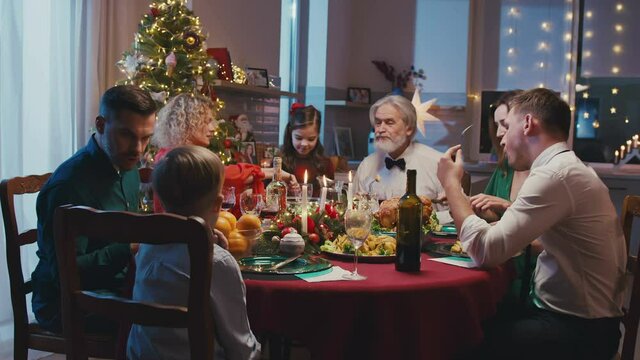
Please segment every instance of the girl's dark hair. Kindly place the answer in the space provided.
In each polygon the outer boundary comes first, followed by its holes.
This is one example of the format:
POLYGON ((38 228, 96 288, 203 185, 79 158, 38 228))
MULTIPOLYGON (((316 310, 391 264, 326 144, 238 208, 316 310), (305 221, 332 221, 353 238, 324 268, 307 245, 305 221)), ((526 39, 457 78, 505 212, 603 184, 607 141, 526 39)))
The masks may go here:
POLYGON ((510 110, 510 101, 516 96, 522 93, 524 91, 517 89, 519 90, 514 90, 505 92, 498 100, 490 105, 489 118, 488 124, 490 139, 498 157, 497 166, 506 176, 505 155, 504 150, 502 146, 500 145, 500 141, 497 137, 497 126, 495 122, 495 117, 494 113, 499 106, 504 105, 510 110))
MULTIPOLYGON (((321 113, 314 107, 310 105, 303 107, 299 107, 292 109, 289 121, 286 126, 283 146, 282 150, 283 166, 288 171, 293 171, 296 166, 297 151, 294 149, 292 138, 292 131, 303 128, 311 125, 315 125, 319 135, 321 127, 321 113)), ((325 172, 326 163, 324 153, 324 149, 318 138, 316 145, 310 154, 317 171, 321 174, 325 172)))

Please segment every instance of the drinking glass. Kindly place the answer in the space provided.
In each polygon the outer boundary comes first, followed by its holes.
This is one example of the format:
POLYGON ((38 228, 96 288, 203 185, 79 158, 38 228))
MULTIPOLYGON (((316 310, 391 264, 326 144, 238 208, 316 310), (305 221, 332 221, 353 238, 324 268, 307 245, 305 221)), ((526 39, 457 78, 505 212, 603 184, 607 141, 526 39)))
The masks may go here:
POLYGON ((348 209, 345 214, 345 229, 348 237, 354 248, 354 272, 343 275, 343 278, 350 280, 365 280, 366 276, 359 275, 357 271, 358 250, 367 238, 370 232, 372 217, 370 210, 360 209, 348 209))
POLYGON ((264 205, 263 198, 261 194, 254 194, 251 192, 243 192, 240 196, 240 209, 243 214, 247 214, 258 215, 262 209, 264 205))
POLYGON ((223 199, 222 204, 222 206, 221 206, 224 211, 228 211, 234 207, 236 203, 235 188, 236 187, 230 186, 228 187, 223 187, 222 192, 223 199))

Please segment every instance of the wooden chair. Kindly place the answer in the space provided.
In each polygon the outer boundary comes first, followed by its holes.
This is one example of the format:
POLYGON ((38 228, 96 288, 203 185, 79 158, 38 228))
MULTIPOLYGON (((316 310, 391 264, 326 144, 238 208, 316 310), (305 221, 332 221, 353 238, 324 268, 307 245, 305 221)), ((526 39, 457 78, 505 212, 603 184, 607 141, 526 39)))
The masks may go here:
POLYGON ((633 360, 640 317, 640 267, 638 263, 640 252, 635 254, 630 254, 631 236, 632 225, 634 217, 640 217, 640 196, 636 195, 630 195, 625 197, 621 214, 621 218, 627 249, 627 272, 633 276, 629 306, 625 310, 623 321, 625 332, 623 340, 623 345, 621 357, 622 360, 633 360))
MULTIPOLYGON (((65 341, 62 334, 50 332, 40 328, 36 322, 29 323, 26 304, 26 296, 32 292, 31 280, 25 281, 22 270, 21 254, 20 250, 21 246, 34 243, 37 239, 37 229, 30 229, 22 233, 18 232, 14 202, 14 196, 37 193, 52 174, 48 173, 43 175, 34 175, 3 180, 0 184, 0 201, 2 209, 5 232, 7 262, 14 322, 14 359, 27 359, 28 349, 59 353, 63 353, 65 348, 65 341)), ((101 357, 113 357, 115 353, 115 337, 103 335, 92 335, 90 339, 89 348, 92 356, 101 357)))
POLYGON ((214 340, 213 325, 210 301, 210 289, 213 253, 213 243, 211 232, 202 219, 195 217, 187 218, 171 214, 142 215, 124 212, 100 211, 85 207, 68 205, 57 208, 55 215, 54 231, 61 283, 63 330, 66 340, 66 355, 72 359, 87 359, 87 353, 82 323, 86 313, 96 314, 119 321, 129 321, 135 324, 188 329, 191 359, 211 359, 213 355, 214 340), (88 291, 81 290, 75 254, 75 239, 79 236, 108 238, 121 243, 135 243, 158 244, 181 243, 187 244, 190 258, 190 279, 188 299, 188 307, 166 305, 137 301, 114 296, 107 296, 88 291))

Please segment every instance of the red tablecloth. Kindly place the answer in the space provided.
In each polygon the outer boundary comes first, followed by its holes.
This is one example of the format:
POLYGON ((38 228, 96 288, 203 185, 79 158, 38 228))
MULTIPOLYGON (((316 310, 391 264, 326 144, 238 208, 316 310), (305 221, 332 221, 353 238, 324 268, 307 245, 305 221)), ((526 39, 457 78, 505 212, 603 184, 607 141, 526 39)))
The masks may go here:
MULTIPOLYGON (((418 273, 403 273, 395 271, 394 264, 359 264, 359 273, 368 276, 368 280, 310 283, 300 280, 280 280, 256 278, 246 279, 248 313, 252 329, 259 334, 274 334, 302 342, 309 348, 314 359, 450 359, 480 343, 482 336, 481 322, 495 313, 496 305, 505 293, 514 274, 511 267, 506 265, 487 271, 462 268, 427 260, 430 256, 422 254, 422 271, 418 273)), ((352 263, 332 260, 333 264, 350 271, 353 267, 352 263)))

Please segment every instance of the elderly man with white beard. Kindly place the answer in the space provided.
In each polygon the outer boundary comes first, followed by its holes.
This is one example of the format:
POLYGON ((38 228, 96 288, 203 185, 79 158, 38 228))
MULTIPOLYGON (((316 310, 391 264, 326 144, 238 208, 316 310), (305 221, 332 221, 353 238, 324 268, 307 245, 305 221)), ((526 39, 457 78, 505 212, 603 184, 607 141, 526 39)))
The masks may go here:
POLYGON ((355 182, 355 188, 357 192, 373 193, 377 194, 379 200, 383 200, 404 195, 406 191, 406 169, 417 169, 416 190, 417 194, 426 196, 432 199, 444 197, 444 190, 437 177, 437 166, 442 153, 423 144, 413 141, 416 131, 416 110, 410 101, 402 96, 391 95, 378 100, 370 109, 370 122, 374 129, 376 151, 365 158, 358 167, 355 182))

